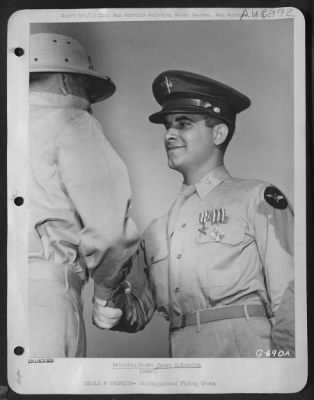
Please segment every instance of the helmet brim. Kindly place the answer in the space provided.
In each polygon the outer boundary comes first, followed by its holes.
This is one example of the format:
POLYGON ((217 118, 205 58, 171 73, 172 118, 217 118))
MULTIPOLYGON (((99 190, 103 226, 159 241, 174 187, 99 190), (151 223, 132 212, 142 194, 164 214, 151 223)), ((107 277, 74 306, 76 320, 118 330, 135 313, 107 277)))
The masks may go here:
POLYGON ((34 68, 30 68, 30 73, 43 73, 47 72, 52 73, 65 73, 76 74, 87 77, 90 83, 90 99, 91 103, 99 102, 112 96, 116 90, 116 87, 113 81, 107 76, 99 74, 91 70, 87 74, 85 70, 80 71, 79 69, 73 70, 73 68, 65 68, 67 67, 59 68, 36 68, 32 67, 34 68))
POLYGON ((116 86, 115 85, 109 77, 104 78, 89 76, 91 75, 86 75, 90 80, 90 86, 91 84, 90 93, 90 97, 91 103, 94 103, 99 102, 108 98, 112 96, 116 90, 116 86))

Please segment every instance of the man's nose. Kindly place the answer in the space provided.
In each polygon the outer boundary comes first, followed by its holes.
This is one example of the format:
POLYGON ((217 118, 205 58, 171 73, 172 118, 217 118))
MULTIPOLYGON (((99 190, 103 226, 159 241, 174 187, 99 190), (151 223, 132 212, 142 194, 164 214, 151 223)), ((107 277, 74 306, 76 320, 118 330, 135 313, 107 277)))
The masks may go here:
POLYGON ((173 127, 170 127, 166 130, 165 135, 165 139, 168 141, 172 140, 177 138, 178 134, 178 130, 173 127))

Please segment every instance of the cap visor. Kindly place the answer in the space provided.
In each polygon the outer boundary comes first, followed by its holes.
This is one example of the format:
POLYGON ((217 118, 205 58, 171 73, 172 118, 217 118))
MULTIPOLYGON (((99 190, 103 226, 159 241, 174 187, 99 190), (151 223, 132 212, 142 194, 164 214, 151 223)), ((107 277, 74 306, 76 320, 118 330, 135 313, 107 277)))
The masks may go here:
POLYGON ((203 114, 208 115, 212 115, 214 114, 209 111, 203 109, 205 108, 193 107, 179 107, 174 109, 166 109, 151 115, 149 117, 150 122, 158 124, 163 124, 165 121, 165 117, 170 114, 178 114, 182 113, 187 114, 198 114, 202 115, 203 114))

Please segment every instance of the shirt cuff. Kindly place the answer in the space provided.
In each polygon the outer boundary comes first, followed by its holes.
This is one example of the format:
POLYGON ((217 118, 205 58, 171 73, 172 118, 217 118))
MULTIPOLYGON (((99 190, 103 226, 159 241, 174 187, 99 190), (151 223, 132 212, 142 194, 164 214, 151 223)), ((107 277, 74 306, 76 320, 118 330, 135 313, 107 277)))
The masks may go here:
POLYGON ((127 294, 131 293, 132 287, 130 282, 126 280, 124 280, 118 285, 114 288, 107 288, 102 286, 96 285, 95 284, 94 291, 94 297, 95 297, 101 300, 111 300, 117 293, 122 292, 125 294, 127 294))
POLYGON ((95 297, 102 300, 110 300, 115 290, 115 288, 107 288, 99 285, 95 285, 94 288, 94 297, 95 297))

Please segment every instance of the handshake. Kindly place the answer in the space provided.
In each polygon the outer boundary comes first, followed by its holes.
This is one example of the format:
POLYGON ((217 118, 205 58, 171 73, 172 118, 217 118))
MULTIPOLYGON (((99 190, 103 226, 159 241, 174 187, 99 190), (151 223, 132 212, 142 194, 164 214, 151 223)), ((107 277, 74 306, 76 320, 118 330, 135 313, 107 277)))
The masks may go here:
POLYGON ((133 322, 136 315, 135 309, 132 307, 132 303, 129 298, 131 291, 131 286, 128 281, 124 280, 118 287, 114 292, 112 296, 112 300, 104 300, 94 297, 94 305, 93 309, 92 318, 93 324, 99 328, 104 329, 111 329, 117 325, 122 317, 123 313, 126 313, 125 317, 130 320, 132 326, 133 322))
POLYGON ((92 316, 93 324, 102 329, 110 329, 117 325, 123 313, 121 309, 108 306, 108 301, 99 299, 94 297, 94 303, 93 312, 92 316))

